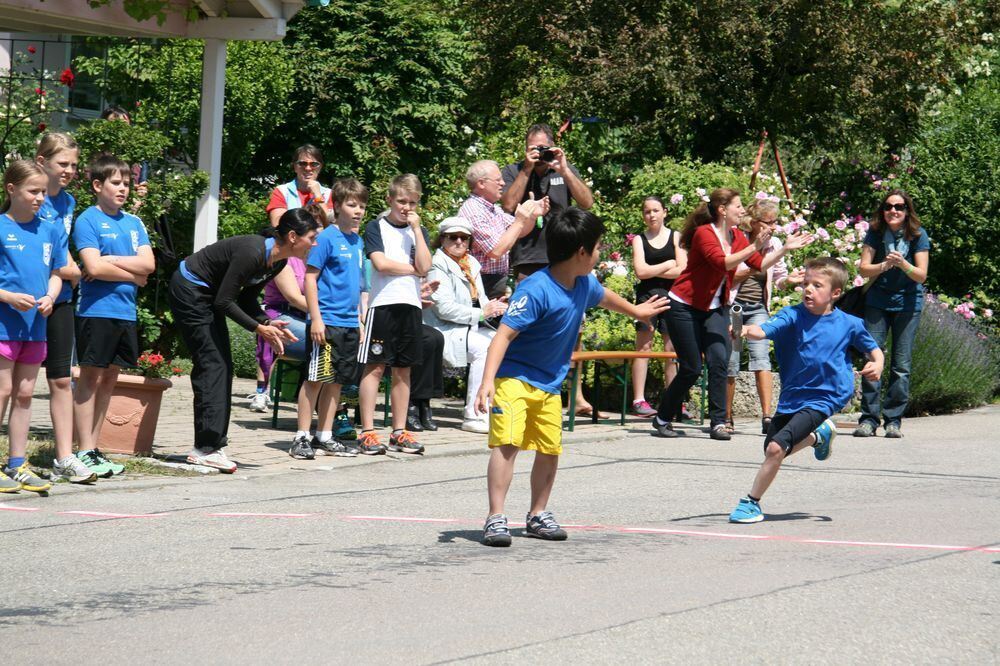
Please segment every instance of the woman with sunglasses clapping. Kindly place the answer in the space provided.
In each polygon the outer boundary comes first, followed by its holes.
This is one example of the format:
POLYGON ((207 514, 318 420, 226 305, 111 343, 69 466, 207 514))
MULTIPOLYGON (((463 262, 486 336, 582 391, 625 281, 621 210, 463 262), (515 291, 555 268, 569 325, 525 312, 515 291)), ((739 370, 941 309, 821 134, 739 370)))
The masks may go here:
POLYGON ((891 364, 885 399, 881 400, 881 382, 862 379, 862 414, 854 437, 869 437, 874 435, 880 422, 884 422, 886 438, 902 438, 900 426, 908 401, 912 349, 924 301, 923 285, 928 275, 930 239, 922 228, 911 198, 905 191, 896 189, 890 192, 884 199, 872 220, 864 240, 859 271, 861 276, 874 281, 866 295, 865 324, 868 331, 884 351, 890 334, 892 338, 891 364))
POLYGON ((431 298, 433 305, 423 311, 424 322, 442 332, 445 338, 444 361, 450 367, 469 367, 467 397, 462 430, 483 434, 488 432, 488 422, 485 414, 477 414, 473 405, 482 380, 487 350, 495 332, 489 325, 489 320, 502 315, 507 309, 506 299, 488 300, 482 281, 480 264, 469 252, 472 227, 468 220, 458 217, 450 217, 442 221, 428 279, 440 283, 431 298))

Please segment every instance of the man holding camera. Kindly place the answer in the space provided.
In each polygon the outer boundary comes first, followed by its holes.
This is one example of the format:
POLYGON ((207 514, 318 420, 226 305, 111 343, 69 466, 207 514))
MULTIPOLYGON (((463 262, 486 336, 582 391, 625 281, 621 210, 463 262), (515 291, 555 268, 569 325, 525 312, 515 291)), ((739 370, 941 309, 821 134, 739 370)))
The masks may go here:
POLYGON ((519 238, 511 250, 510 262, 517 279, 521 279, 548 265, 546 246, 543 230, 545 222, 570 205, 571 199, 579 208, 588 209, 593 206, 593 195, 573 165, 568 163, 563 149, 554 145, 555 139, 551 128, 545 124, 534 124, 526 132, 526 149, 524 162, 507 165, 501 173, 505 186, 500 202, 505 211, 512 214, 520 203, 529 199, 541 200, 548 196, 550 206, 547 214, 536 221, 535 227, 526 236, 519 238))

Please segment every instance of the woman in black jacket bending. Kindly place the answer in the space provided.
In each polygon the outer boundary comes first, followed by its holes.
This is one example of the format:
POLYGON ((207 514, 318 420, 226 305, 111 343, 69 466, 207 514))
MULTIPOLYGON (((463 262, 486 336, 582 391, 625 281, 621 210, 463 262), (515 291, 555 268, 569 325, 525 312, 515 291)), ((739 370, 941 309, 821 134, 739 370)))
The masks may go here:
POLYGON ((194 397, 195 446, 187 457, 187 462, 213 467, 227 473, 235 472, 236 464, 228 459, 224 451, 230 419, 233 367, 226 317, 268 341, 280 356, 285 343, 297 340, 285 327, 285 322, 269 320, 259 305, 259 296, 265 284, 281 271, 291 255, 306 259, 317 234, 318 225, 314 217, 302 209, 291 209, 282 215, 276 228, 266 229, 263 235, 232 236, 207 246, 183 260, 171 279, 169 296, 174 318, 193 360, 191 380, 194 397))

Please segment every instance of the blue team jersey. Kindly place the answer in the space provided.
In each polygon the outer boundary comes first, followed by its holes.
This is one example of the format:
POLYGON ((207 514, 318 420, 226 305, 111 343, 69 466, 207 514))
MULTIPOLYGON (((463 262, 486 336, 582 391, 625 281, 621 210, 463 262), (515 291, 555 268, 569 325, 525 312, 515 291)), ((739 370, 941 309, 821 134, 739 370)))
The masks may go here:
MULTIPOLYGON (((40 219, 53 224, 64 230, 67 240, 72 234, 73 216, 76 201, 70 193, 64 189, 54 196, 47 195, 37 214, 40 219)), ((58 303, 67 302, 72 299, 73 288, 69 281, 64 281, 62 290, 56 301, 58 303)))
POLYGON ((320 313, 325 325, 352 328, 359 327, 358 309, 361 289, 361 278, 363 262, 363 243, 361 237, 354 233, 345 234, 334 224, 325 229, 317 236, 315 245, 311 250, 306 263, 308 267, 318 269, 317 282, 320 313))
MULTIPOLYGON (((85 249, 98 249, 102 256, 136 256, 140 247, 150 245, 149 237, 139 217, 121 211, 115 216, 109 216, 96 206, 91 206, 77 218, 73 234, 74 243, 79 252, 85 249)), ((81 281, 77 315, 83 317, 98 317, 132 321, 136 321, 136 305, 137 285, 127 282, 93 280, 81 281)))
POLYGON ((578 277, 572 290, 568 290, 552 278, 548 267, 533 274, 520 283, 511 297, 510 304, 500 323, 518 331, 518 335, 510 344, 497 373, 497 377, 515 378, 550 393, 557 394, 569 368, 571 355, 575 346, 585 310, 597 305, 604 298, 604 288, 594 275, 578 277))
MULTIPOLYGON (((51 272, 65 266, 68 247, 65 232, 60 233, 56 226, 37 217, 26 223, 15 222, 8 214, 0 214, 0 236, 3 240, 0 256, 0 289, 11 292, 28 294, 38 299, 47 294, 51 272)), ((6 303, 0 303, 0 340, 11 341, 46 341, 46 318, 39 313, 37 307, 22 313, 6 303)))
POLYGON ((816 315, 809 312, 803 304, 783 308, 761 326, 767 338, 775 342, 776 355, 780 366, 781 389, 777 413, 793 413, 809 407, 830 415, 842 409, 851 399, 854 393, 854 376, 849 351, 851 347, 866 354, 878 346, 865 328, 863 321, 836 309, 825 315, 816 315))

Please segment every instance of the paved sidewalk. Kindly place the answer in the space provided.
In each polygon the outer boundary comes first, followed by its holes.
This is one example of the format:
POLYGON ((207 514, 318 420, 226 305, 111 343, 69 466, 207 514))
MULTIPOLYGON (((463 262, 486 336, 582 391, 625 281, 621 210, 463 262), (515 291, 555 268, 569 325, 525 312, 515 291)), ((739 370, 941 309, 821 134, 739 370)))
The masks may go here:
MULTIPOLYGON (((228 455, 239 464, 241 473, 276 472, 292 469, 310 469, 319 466, 337 466, 369 464, 385 460, 386 456, 360 456, 354 459, 318 456, 313 462, 291 459, 286 453, 296 428, 296 411, 294 403, 281 402, 277 429, 271 429, 271 410, 261 413, 249 411, 247 395, 255 391, 255 380, 238 379, 234 379, 233 408, 229 433, 228 455)), ((192 413, 192 394, 189 376, 172 379, 174 386, 165 392, 154 443, 154 455, 187 454, 191 448, 194 435, 192 413)), ((419 441, 425 445, 427 456, 458 455, 484 449, 486 445, 486 436, 460 431, 463 402, 456 399, 442 399, 433 401, 435 419, 440 427, 439 431, 418 433, 419 441)), ((614 421, 595 425, 585 418, 577 418, 575 432, 564 432, 564 442, 571 443, 611 440, 624 437, 628 432, 647 431, 649 420, 628 415, 624 429, 618 423, 619 413, 605 412, 614 421)), ((51 424, 48 411, 48 392, 43 369, 39 376, 32 408, 32 434, 51 438, 51 424)), ((388 437, 389 429, 381 427, 382 398, 380 393, 376 416, 376 425, 385 441, 388 437)), ((747 420, 747 429, 755 427, 747 420)))

